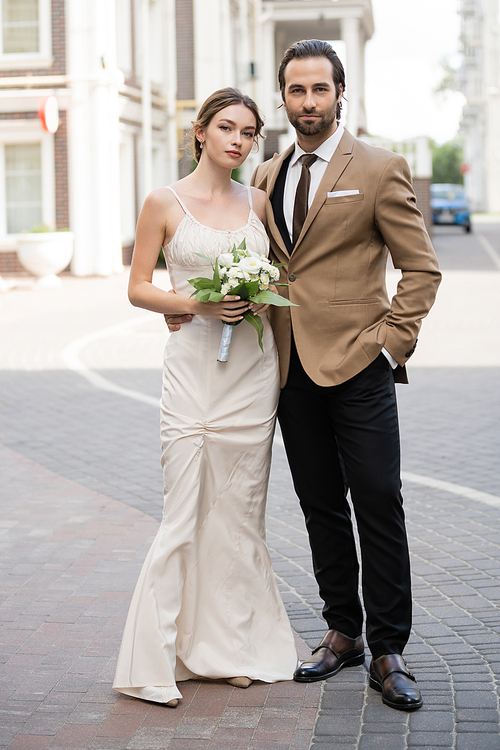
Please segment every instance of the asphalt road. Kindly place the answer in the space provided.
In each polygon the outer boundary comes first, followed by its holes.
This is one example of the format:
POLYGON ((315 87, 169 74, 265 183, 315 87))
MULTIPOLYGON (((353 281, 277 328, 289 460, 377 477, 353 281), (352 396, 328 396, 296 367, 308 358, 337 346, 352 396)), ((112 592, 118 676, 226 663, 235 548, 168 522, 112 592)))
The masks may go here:
POLYGON ((486 221, 479 216, 472 222, 472 233, 467 233, 461 228, 449 226, 436 226, 433 230, 433 243, 439 258, 441 269, 445 271, 452 270, 469 270, 479 271, 500 270, 500 221, 486 221))

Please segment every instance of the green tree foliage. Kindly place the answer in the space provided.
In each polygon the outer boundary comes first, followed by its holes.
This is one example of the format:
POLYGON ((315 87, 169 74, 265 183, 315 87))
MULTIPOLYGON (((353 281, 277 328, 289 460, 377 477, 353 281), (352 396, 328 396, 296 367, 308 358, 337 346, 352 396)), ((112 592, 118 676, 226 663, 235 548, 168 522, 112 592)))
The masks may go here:
POLYGON ((432 183, 438 183, 463 184, 463 175, 461 172, 461 165, 463 161, 463 148, 460 140, 453 140, 438 146, 435 142, 431 141, 432 161, 432 183))

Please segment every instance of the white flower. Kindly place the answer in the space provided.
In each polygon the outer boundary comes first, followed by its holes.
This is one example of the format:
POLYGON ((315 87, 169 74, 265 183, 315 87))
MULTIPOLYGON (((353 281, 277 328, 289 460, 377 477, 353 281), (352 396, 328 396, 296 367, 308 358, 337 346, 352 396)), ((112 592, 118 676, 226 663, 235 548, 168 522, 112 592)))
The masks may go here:
POLYGON ((250 274, 247 272, 243 272, 244 278, 245 281, 250 282, 252 278, 250 274))
POLYGON ((248 251, 250 257, 254 257, 258 259, 261 259, 262 256, 261 256, 257 253, 251 250, 248 251))
POLYGON ((229 283, 225 283, 221 285, 221 292, 222 294, 226 294, 230 291, 231 287, 229 283))
POLYGON ((238 277, 239 271, 239 270, 238 266, 233 266, 228 270, 228 274, 227 274, 229 278, 230 279, 238 277))
POLYGON ((260 279, 261 284, 268 286, 269 284, 270 278, 269 280, 269 275, 265 274, 261 274, 260 279))
POLYGON ((273 266, 272 267, 272 271, 271 269, 270 275, 273 280, 279 280, 280 276, 280 270, 277 268, 273 266))
POLYGON ((244 271, 251 273, 255 273, 259 271, 262 266, 262 261, 258 257, 251 256, 242 258, 239 262, 239 267, 244 271))
POLYGON ((229 284, 230 288, 233 288, 239 285, 240 282, 239 279, 235 278, 230 278, 228 281, 228 286, 229 284))
POLYGON ((231 267, 232 266, 234 262, 234 258, 232 253, 224 253, 218 256, 218 260, 219 266, 231 267))

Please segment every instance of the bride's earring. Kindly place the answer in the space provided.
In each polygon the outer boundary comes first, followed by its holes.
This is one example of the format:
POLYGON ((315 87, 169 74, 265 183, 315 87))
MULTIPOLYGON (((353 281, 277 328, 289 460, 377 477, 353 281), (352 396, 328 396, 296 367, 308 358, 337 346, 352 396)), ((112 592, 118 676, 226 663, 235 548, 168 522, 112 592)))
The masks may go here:
POLYGON ((203 148, 203 146, 204 142, 200 140, 199 142, 200 150, 204 149, 203 148))

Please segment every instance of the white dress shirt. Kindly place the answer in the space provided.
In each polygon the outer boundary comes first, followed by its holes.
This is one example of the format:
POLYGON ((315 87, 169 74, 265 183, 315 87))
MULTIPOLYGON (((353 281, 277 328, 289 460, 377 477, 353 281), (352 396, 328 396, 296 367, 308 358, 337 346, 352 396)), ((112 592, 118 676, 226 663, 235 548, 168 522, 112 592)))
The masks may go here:
MULTIPOLYGON (((325 172, 328 164, 332 157, 344 132, 343 124, 339 122, 336 131, 313 152, 318 158, 310 167, 311 178, 308 201, 308 207, 310 207, 325 172)), ((290 236, 291 241, 293 241, 293 215, 295 195, 302 170, 301 157, 307 153, 296 142, 294 151, 289 164, 286 177, 284 193, 284 217, 290 236)))
MULTIPOLYGON (((308 208, 311 206, 320 183, 325 173, 327 167, 344 133, 344 126, 339 122, 336 131, 313 152, 318 158, 310 167, 311 179, 308 200, 308 208)), ((284 217, 291 241, 293 242, 293 215, 295 196, 302 169, 300 158, 307 153, 296 142, 294 151, 289 164, 286 177, 284 192, 284 217)), ((399 364, 384 347, 382 351, 393 369, 399 364)))

